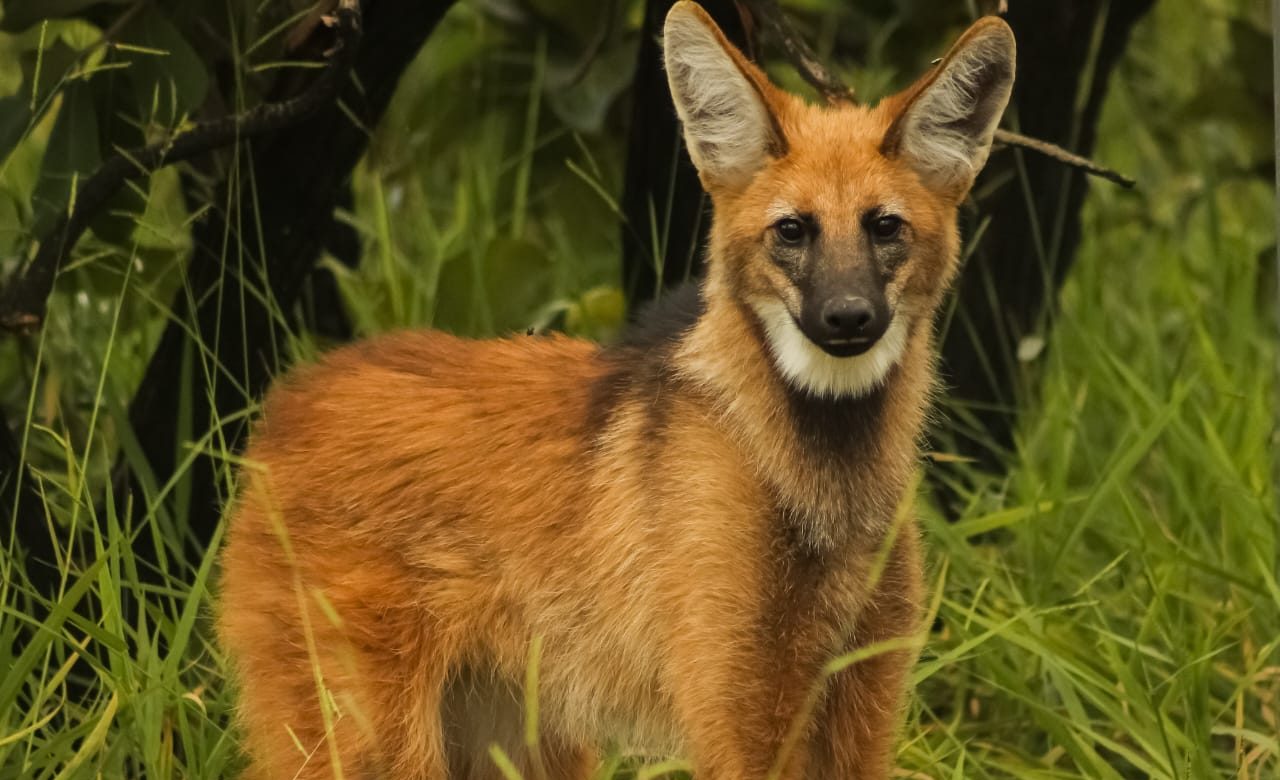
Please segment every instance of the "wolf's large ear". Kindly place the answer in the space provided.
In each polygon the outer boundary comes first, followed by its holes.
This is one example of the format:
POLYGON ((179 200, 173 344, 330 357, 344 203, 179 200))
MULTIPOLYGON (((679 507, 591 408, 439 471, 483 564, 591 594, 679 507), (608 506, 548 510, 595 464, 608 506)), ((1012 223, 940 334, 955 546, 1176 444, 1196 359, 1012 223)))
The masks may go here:
POLYGON ((670 88, 691 157, 706 185, 740 186, 765 165, 770 156, 779 156, 785 152, 785 142, 765 95, 774 92, 765 75, 744 57, 726 38, 707 13, 693 1, 682 0, 673 5, 666 18, 664 29, 664 59, 670 88))
POLYGON ((882 152, 888 156, 902 158, 913 167, 930 187, 949 192, 958 198, 966 193, 987 159, 995 132, 1010 96, 1015 73, 1015 40, 1008 25, 997 17, 985 17, 971 26, 961 37, 938 66, 899 97, 904 104, 883 140, 882 152))

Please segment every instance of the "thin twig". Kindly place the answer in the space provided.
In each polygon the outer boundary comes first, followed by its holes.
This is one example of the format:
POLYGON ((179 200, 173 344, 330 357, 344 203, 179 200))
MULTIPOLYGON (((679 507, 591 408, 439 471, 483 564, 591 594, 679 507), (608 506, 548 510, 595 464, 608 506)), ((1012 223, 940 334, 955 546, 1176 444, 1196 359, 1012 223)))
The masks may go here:
POLYGON ((161 168, 243 140, 293 126, 332 102, 352 68, 362 29, 362 19, 358 0, 341 0, 330 21, 336 40, 329 50, 327 67, 305 92, 287 100, 260 105, 246 112, 204 122, 163 141, 130 150, 120 150, 101 165, 97 171, 73 191, 72 199, 47 234, 42 238, 35 256, 25 268, 15 274, 0 296, 0 329, 28 333, 40 327, 55 278, 69 253, 94 218, 127 180, 146 177, 161 168))
POLYGON ((841 102, 855 102, 855 94, 852 88, 845 85, 829 71, 818 56, 792 26, 786 16, 778 6, 776 0, 744 0, 746 4, 766 32, 784 51, 801 76, 822 95, 829 104, 841 102))
MULTIPOLYGON (((800 37, 774 0, 743 0, 762 26, 781 48, 803 79, 817 90, 828 103, 855 102, 854 91, 839 81, 800 37)), ((1067 165, 1115 183, 1126 188, 1133 188, 1136 183, 1133 179, 1047 141, 1001 129, 996 131, 995 138, 996 143, 1031 150, 1067 165)), ((1002 10, 1005 5, 1001 2, 994 5, 1002 10)))
POLYGON ((1114 170, 1102 166, 1088 159, 1070 152, 1062 147, 1039 139, 1002 129, 997 129, 994 139, 996 143, 1032 150, 1069 166, 1080 169, 1089 174, 1108 180, 1128 189, 1133 188, 1136 184, 1135 180, 1114 170))

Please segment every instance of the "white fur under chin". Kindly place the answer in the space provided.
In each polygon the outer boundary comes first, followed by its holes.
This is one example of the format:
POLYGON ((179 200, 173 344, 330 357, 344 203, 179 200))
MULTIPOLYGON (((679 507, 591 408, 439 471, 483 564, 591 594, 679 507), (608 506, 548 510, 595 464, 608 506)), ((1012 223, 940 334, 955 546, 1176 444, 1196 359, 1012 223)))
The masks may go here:
POLYGON ((859 356, 835 357, 825 352, 806 337, 783 304, 777 301, 756 301, 752 305, 763 324, 777 368, 793 386, 814 396, 829 398, 854 398, 866 395, 884 383, 889 372, 902 356, 907 342, 907 324, 904 316, 896 315, 884 335, 871 349, 859 356))

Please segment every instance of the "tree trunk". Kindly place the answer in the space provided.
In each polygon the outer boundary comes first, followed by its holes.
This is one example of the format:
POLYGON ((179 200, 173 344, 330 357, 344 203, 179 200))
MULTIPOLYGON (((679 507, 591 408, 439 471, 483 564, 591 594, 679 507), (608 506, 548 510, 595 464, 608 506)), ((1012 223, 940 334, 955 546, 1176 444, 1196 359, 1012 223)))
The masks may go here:
MULTIPOLYGON (((15 438, 7 420, 0 416, 0 512, 4 512, 10 521, 8 537, 3 540, 7 550, 13 550, 15 559, 23 561, 27 578, 36 594, 52 598, 56 593, 60 579, 54 542, 46 520, 43 501, 23 461, 20 442, 15 438)), ((47 613, 37 600, 33 602, 30 614, 41 620, 47 613)))
MULTIPOLYGON (((978 211, 964 218, 967 236, 986 218, 990 221, 959 279, 955 312, 944 336, 941 367, 949 406, 946 430, 938 433, 947 448, 976 459, 986 468, 999 468, 1009 454, 1021 391, 1018 346, 1025 337, 1046 337, 1056 310, 1057 293, 1073 261, 1080 240, 1081 210, 1090 183, 1082 172, 1035 153, 1009 151, 996 155, 974 188, 980 194, 993 182, 1005 181, 978 199, 978 211), (1020 180, 1018 162, 1026 173, 1020 180)), ((1007 17, 1018 42, 1017 75, 1012 103, 1021 133, 1057 144, 1087 158, 1093 151, 1099 118, 1110 75, 1126 49, 1132 27, 1153 5, 1155 0, 1041 2, 1037 0, 1012 0, 1007 17)))
MULTIPOLYGON (((675 0, 647 0, 632 90, 632 117, 628 139, 626 175, 622 205, 623 288, 633 314, 643 302, 656 298, 661 288, 670 288, 699 273, 710 223, 711 207, 683 145, 680 128, 663 67, 660 41, 665 17, 675 0)), ((702 0, 702 4, 731 41, 745 52, 751 50, 740 12, 733 0, 702 0)))
MULTIPOLYGON (((245 420, 231 417, 255 401, 285 360, 282 317, 289 320, 326 241, 332 236, 332 211, 404 72, 453 0, 369 0, 363 9, 364 33, 352 80, 342 87, 338 104, 291 129, 245 146, 238 177, 221 185, 213 199, 215 210, 195 225, 194 252, 186 274, 189 292, 180 291, 173 305, 174 318, 163 333, 130 408, 130 422, 150 472, 123 461, 117 470, 137 499, 167 482, 187 455, 188 444, 212 433, 207 449, 237 452, 246 431, 245 420), (216 209, 230 203, 230 214, 216 209)), ((201 453, 191 467, 184 506, 175 506, 175 517, 187 517, 186 526, 164 535, 172 545, 183 538, 186 549, 169 549, 164 555, 197 562, 217 523, 224 497, 225 462, 201 453)), ((160 560, 149 533, 142 533, 135 551, 144 564, 160 560)))

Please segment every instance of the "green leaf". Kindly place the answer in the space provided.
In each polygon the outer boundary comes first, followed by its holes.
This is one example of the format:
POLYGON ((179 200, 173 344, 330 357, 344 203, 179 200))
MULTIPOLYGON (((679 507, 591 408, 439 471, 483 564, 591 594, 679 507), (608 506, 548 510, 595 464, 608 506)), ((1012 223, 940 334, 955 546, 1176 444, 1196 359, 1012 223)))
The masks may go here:
POLYGON ((36 45, 20 54, 20 84, 16 93, 0 99, 0 162, 5 160, 52 104, 49 98, 73 65, 79 53, 59 38, 51 35, 44 43, 43 51, 36 45))
MULTIPOLYGON (((191 229, 177 167, 169 167, 158 172, 150 178, 144 210, 134 221, 138 227, 130 238, 143 250, 154 250, 161 252, 180 253, 189 248, 191 243, 191 229)), ((161 272, 165 265, 158 262, 147 266, 147 272, 135 272, 135 277, 147 279, 150 271, 161 272)))
POLYGON ((79 15, 95 5, 102 4, 125 4, 131 0, 5 0, 3 7, 3 16, 0 20, 0 30, 8 32, 19 32, 41 21, 79 15))
POLYGON ((482 257, 470 260, 464 256, 446 263, 441 270, 435 320, 436 326, 458 333, 472 335, 521 331, 532 323, 541 305, 551 298, 551 265, 546 253, 538 244, 522 239, 498 238, 489 242, 482 257))
POLYGON ((48 230, 57 214, 67 205, 74 189, 81 185, 81 180, 97 168, 101 160, 97 118, 90 84, 79 80, 71 83, 63 93, 62 104, 51 132, 39 178, 33 197, 33 206, 35 213, 35 233, 42 234, 48 230))
POLYGON ((21 66, 21 58, 22 49, 19 43, 20 37, 0 34, 0 96, 7 96, 15 94, 19 91, 24 78, 21 66))
POLYGON ((625 319, 626 303, 622 292, 617 286, 605 285, 587 290, 567 311, 565 325, 567 331, 574 335, 602 341, 612 340, 620 330, 625 319))
POLYGON ((551 264, 545 251, 538 245, 530 241, 520 239, 500 238, 491 242, 486 253, 484 286, 495 331, 504 332, 525 328, 541 305, 551 297, 551 264))
POLYGON ((569 34, 582 43, 592 40, 599 34, 607 19, 609 6, 609 2, 583 3, 578 0, 528 0, 527 4, 534 12, 537 18, 544 23, 549 23, 569 34))
POLYGON ((139 48, 124 50, 122 61, 129 63, 128 73, 141 121, 170 126, 197 109, 204 101, 210 81, 204 62, 186 37, 154 6, 150 6, 127 25, 122 37, 126 43, 139 48))
POLYGON ((0 99, 0 161, 6 158, 12 150, 23 137, 32 120, 32 113, 29 100, 26 96, 19 94, 0 99))
POLYGON ((565 73, 552 72, 549 82, 554 83, 564 78, 576 79, 563 88, 549 90, 548 103, 559 119, 579 132, 596 133, 602 131, 608 110, 629 85, 634 73, 638 41, 633 40, 607 50, 587 65, 587 70, 578 78, 575 72, 582 65, 573 62, 565 73))

